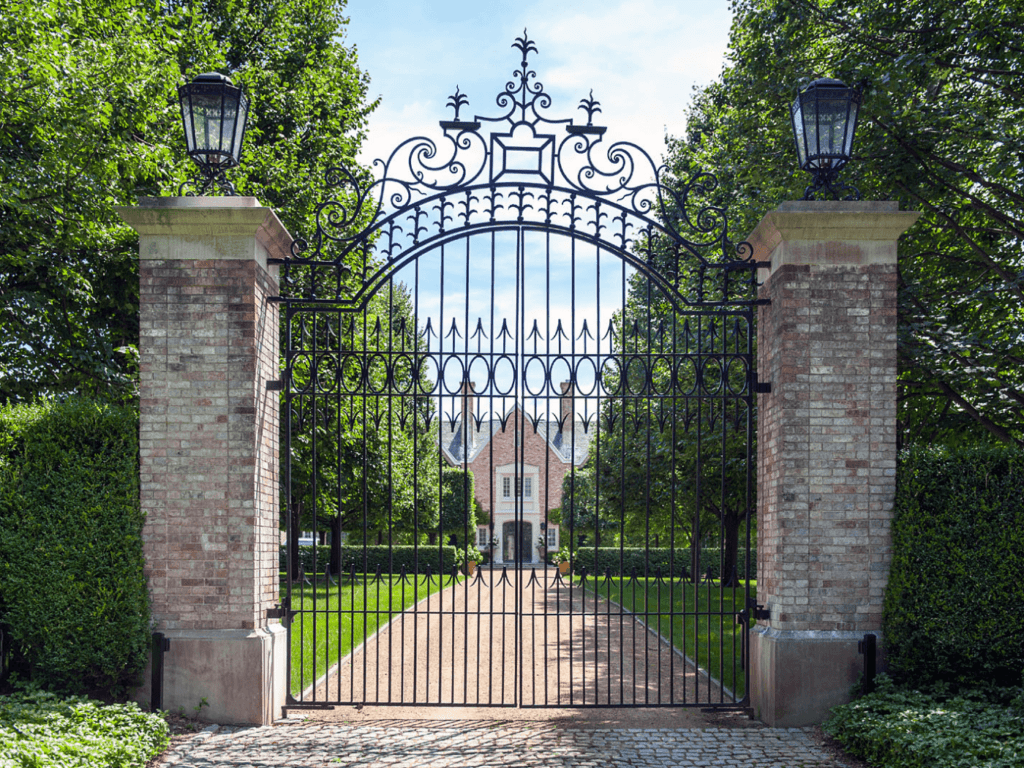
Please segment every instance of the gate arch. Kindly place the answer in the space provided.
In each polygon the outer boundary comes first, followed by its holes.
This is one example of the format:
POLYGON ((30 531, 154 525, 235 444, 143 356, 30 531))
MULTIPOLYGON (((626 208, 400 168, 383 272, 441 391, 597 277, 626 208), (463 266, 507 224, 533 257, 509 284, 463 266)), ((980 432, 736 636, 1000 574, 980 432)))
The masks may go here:
POLYGON ((547 117, 551 102, 528 61, 537 46, 525 34, 514 42, 522 61, 497 99, 498 117, 460 117, 469 100, 458 89, 448 102, 455 118, 441 121, 442 140, 417 137, 399 144, 373 177, 338 168, 328 172, 334 197, 318 205, 315 234, 293 244, 290 258, 280 260, 284 313, 287 571, 293 702, 529 706, 743 706, 747 699, 745 652, 734 618, 751 596, 753 332, 757 264, 748 245, 730 241, 726 212, 710 203, 716 180, 708 173, 673 187, 645 150, 625 141, 606 145, 594 94, 580 101, 587 123, 547 117), (298 531, 330 528, 331 552, 313 551, 299 564, 298 531), (550 552, 565 548, 571 576, 543 566, 550 552), (461 561, 482 554, 490 566, 460 578, 461 561), (490 522, 475 526, 478 509, 490 522))

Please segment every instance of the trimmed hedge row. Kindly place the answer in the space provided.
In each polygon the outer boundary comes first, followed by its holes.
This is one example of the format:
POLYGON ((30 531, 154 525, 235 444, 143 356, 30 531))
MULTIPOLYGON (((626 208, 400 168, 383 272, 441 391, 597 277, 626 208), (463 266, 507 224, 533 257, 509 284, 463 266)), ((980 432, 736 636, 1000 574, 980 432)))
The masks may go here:
MULTIPOLYGON (((635 572, 638 576, 659 574, 669 576, 671 564, 672 576, 677 578, 690 575, 692 559, 690 548, 678 548, 673 551, 669 548, 626 548, 622 549, 610 547, 597 549, 597 572, 602 576, 609 572, 614 576, 624 575, 629 576, 635 572)), ((703 548, 701 552, 701 576, 710 570, 713 578, 720 579, 721 555, 719 548, 703 548)), ((573 571, 578 574, 584 566, 589 574, 594 574, 595 549, 586 547, 577 551, 573 561, 573 571)), ((740 551, 738 557, 738 574, 742 578, 745 572, 745 553, 740 551)), ((751 550, 750 571, 751 578, 756 578, 756 551, 751 550)))
POLYGON ((143 573, 142 530, 144 517, 139 504, 138 421, 135 409, 100 404, 87 399, 71 399, 61 404, 53 401, 0 408, 0 619, 11 628, 17 662, 38 682, 58 689, 116 695, 137 683, 147 658, 150 614, 147 586, 143 573))
MULTIPOLYGON (((437 545, 423 545, 416 547, 409 545, 391 546, 365 546, 365 560, 363 547, 342 547, 342 571, 348 573, 354 565, 356 573, 376 573, 379 567, 381 573, 400 573, 404 567, 406 573, 420 572, 425 573, 428 568, 433 575, 442 570, 448 574, 456 561, 456 548, 449 545, 442 546, 440 555, 437 545)), ((313 573, 313 546, 303 545, 299 547, 299 559, 306 573, 313 573)), ((316 549, 317 571, 322 573, 325 565, 330 562, 330 546, 317 545, 316 549)), ((283 573, 286 568, 286 549, 282 546, 280 552, 280 568, 283 573)))
POLYGON ((1024 496, 1024 452, 1011 448, 927 449, 911 450, 900 455, 894 520, 892 525, 893 555, 883 617, 890 675, 899 681, 915 685, 944 682, 959 686, 988 682, 1006 686, 1019 685, 1024 664, 1024 496))

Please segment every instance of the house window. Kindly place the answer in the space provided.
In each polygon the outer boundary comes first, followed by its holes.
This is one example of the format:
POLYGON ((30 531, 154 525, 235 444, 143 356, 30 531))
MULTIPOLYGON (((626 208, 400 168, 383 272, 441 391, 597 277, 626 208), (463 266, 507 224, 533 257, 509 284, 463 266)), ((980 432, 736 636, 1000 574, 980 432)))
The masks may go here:
POLYGON ((488 529, 484 528, 478 528, 478 547, 482 549, 488 547, 488 529))
POLYGON ((517 498, 521 498, 532 499, 532 478, 526 477, 528 478, 516 478, 516 492, 517 498))
POLYGON ((503 498, 507 499, 511 498, 511 478, 507 477, 502 477, 503 498))
POLYGON ((547 544, 547 548, 551 549, 558 547, 557 540, 557 529, 549 525, 546 530, 547 544))

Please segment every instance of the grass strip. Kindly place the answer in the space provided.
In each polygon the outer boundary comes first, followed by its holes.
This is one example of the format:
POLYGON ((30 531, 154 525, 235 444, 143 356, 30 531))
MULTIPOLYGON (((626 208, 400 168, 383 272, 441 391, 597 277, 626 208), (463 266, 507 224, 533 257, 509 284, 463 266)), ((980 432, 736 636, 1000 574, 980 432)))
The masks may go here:
MULTIPOLYGON (((419 601, 452 583, 452 576, 403 576, 392 574, 362 576, 345 574, 337 584, 337 578, 328 583, 322 575, 309 584, 292 585, 292 609, 304 611, 294 616, 290 635, 291 649, 291 691, 295 697, 328 672, 331 667, 405 610, 419 601)), ((282 585, 281 596, 285 597, 285 589, 282 585)))
MULTIPOLYGON (((743 586, 722 588, 719 581, 707 582, 698 586, 676 580, 671 581, 655 578, 600 577, 596 588, 597 593, 617 603, 654 628, 701 668, 732 691, 739 701, 745 694, 745 676, 741 667, 743 626, 736 623, 734 615, 744 608, 745 592, 743 586)), ((586 588, 593 592, 595 587, 593 580, 588 577, 586 588)), ((756 597, 756 582, 751 580, 751 597, 756 597)))

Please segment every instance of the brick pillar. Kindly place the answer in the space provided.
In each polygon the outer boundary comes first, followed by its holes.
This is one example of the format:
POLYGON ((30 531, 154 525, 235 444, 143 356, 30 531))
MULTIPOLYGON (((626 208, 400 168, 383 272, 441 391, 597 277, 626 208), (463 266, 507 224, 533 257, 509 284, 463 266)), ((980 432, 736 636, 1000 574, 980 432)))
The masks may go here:
POLYGON ((278 396, 266 389, 266 381, 278 378, 278 310, 267 298, 277 293, 277 266, 267 266, 267 258, 284 256, 292 240, 275 215, 252 198, 142 198, 139 207, 118 209, 120 214, 140 235, 140 418, 141 504, 147 516, 143 536, 154 627, 171 641, 164 657, 164 709, 192 711, 205 698, 200 716, 219 723, 268 724, 281 716, 286 690, 286 634, 278 620, 267 621, 267 610, 278 601, 279 494, 278 396))
POLYGON ((771 617, 751 629, 751 697, 756 716, 774 726, 801 726, 823 721, 831 707, 848 700, 848 690, 864 667, 857 643, 867 632, 880 635, 882 607, 890 560, 890 523, 894 501, 896 454, 896 246, 898 237, 917 220, 919 213, 899 212, 897 202, 788 202, 766 215, 749 238, 758 260, 770 261, 770 268, 761 270, 761 296, 772 302, 758 310, 758 367, 760 380, 771 382, 771 393, 758 396, 758 602, 767 606, 771 617))

